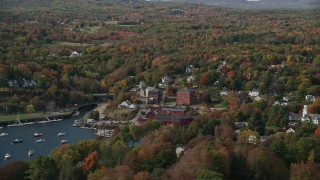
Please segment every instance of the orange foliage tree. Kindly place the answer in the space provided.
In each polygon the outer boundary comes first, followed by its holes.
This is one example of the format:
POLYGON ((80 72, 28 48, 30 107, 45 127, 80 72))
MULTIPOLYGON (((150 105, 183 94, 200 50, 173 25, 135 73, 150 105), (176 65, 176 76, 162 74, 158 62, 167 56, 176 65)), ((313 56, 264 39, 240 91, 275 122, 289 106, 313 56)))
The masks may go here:
POLYGON ((320 99, 316 99, 314 103, 310 105, 309 110, 310 113, 320 113, 320 99))
POLYGON ((84 163, 85 169, 87 172, 91 172, 95 170, 98 165, 98 155, 97 151, 95 151, 90 154, 88 156, 85 160, 85 165, 84 163))
POLYGON ((316 136, 320 137, 320 127, 318 127, 315 132, 316 136))

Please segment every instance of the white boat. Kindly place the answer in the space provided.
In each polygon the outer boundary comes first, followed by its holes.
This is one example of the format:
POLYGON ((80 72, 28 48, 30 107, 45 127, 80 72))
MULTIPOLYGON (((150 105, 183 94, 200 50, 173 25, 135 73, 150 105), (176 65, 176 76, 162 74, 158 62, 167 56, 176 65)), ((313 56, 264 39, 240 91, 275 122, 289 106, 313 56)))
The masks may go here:
POLYGON ((39 139, 34 142, 36 143, 41 143, 47 141, 43 139, 39 139))
POLYGON ((61 140, 61 144, 66 144, 67 142, 67 140, 61 140))
POLYGON ((1 127, 0 125, 0 130, 3 129, 2 125, 1 127))
POLYGON ((82 125, 81 119, 76 119, 78 120, 74 120, 73 127, 81 127, 82 125))
POLYGON ((6 160, 10 158, 11 158, 11 154, 7 153, 6 155, 5 153, 5 158, 6 160))
POLYGON ((59 136, 63 136, 67 133, 59 132, 57 135, 57 136, 61 137, 59 136))
POLYGON ((8 133, 2 133, 1 132, 0 137, 4 136, 8 136, 8 133))
POLYGON ((35 137, 39 137, 44 135, 41 133, 34 133, 33 137, 34 136, 35 137))
POLYGON ((31 149, 31 150, 28 151, 28 156, 32 156, 33 155, 35 151, 31 149))
POLYGON ((21 139, 15 139, 13 143, 15 144, 22 143, 24 141, 21 139))

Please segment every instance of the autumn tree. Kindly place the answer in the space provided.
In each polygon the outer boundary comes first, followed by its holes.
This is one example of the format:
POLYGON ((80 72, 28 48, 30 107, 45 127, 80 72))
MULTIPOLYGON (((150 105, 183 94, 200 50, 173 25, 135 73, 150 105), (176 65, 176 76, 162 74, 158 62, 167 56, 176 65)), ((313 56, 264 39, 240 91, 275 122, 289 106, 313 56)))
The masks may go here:
POLYGON ((315 102, 314 102, 310 105, 309 110, 310 113, 314 113, 319 114, 320 112, 320 99, 316 99, 315 102))
POLYGON ((319 137, 320 137, 320 127, 318 127, 315 132, 315 135, 319 137))
POLYGON ((289 179, 289 173, 287 168, 283 161, 276 157, 276 155, 271 151, 266 148, 261 146, 258 146, 249 151, 247 159, 249 165, 253 174, 252 175, 252 179, 289 179))
POLYGON ((98 166, 98 159, 99 159, 97 151, 93 151, 95 152, 90 153, 85 160, 84 165, 86 172, 90 172, 89 173, 94 171, 98 166))
POLYGON ((319 164, 309 163, 296 163, 298 164, 293 164, 291 165, 290 174, 290 180, 313 180, 320 179, 320 171, 319 173, 320 166, 319 164))
POLYGON ((21 179, 21 180, 26 179, 26 176, 27 164, 21 161, 12 161, 0 168, 0 176, 2 180, 6 180, 21 179))

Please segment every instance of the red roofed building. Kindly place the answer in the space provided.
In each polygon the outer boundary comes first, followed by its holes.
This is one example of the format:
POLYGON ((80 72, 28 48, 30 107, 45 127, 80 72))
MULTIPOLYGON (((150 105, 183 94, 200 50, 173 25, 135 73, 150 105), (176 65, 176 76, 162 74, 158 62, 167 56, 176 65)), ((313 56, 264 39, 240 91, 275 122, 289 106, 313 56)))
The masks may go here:
POLYGON ((177 105, 190 105, 194 103, 195 101, 195 91, 191 89, 186 88, 179 90, 177 93, 177 105))
POLYGON ((160 113, 161 114, 168 114, 177 115, 181 115, 185 114, 185 108, 161 108, 160 113))

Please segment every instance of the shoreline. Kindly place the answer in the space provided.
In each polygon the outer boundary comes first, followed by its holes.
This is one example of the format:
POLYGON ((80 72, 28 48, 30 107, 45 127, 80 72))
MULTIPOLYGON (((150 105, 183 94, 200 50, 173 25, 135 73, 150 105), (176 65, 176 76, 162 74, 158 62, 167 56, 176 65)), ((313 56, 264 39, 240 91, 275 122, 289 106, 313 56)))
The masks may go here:
MULTIPOLYGON (((28 123, 33 122, 37 123, 39 121, 43 121, 43 119, 47 117, 47 118, 51 119, 58 118, 66 119, 67 118, 71 118, 72 116, 75 112, 80 110, 80 109, 89 107, 94 106, 97 104, 95 103, 87 103, 89 104, 84 104, 79 106, 73 110, 65 114, 65 113, 58 114, 42 115, 38 117, 29 118, 25 119, 20 119, 20 122, 23 123, 28 123)), ((6 120, 0 121, 0 126, 6 126, 11 124, 15 124, 17 120, 16 119, 12 119, 10 120, 6 120)))
MULTIPOLYGON (((73 115, 75 111, 71 111, 70 113, 58 115, 52 115, 37 117, 25 119, 20 120, 21 123, 28 123, 33 122, 37 123, 39 121, 43 121, 43 119, 47 117, 47 118, 51 119, 56 118, 61 118, 63 119, 72 117, 72 115, 73 115)), ((6 126, 11 124, 15 124, 16 120, 3 120, 5 121, 1 121, 0 124, 2 126, 6 126)))

